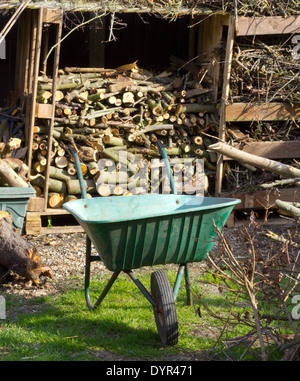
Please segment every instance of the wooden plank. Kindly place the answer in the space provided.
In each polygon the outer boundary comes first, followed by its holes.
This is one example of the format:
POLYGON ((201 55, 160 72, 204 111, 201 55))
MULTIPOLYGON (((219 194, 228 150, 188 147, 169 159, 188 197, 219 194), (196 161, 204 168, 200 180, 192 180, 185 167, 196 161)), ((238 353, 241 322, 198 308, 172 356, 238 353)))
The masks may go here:
MULTIPOLYGON (((54 209, 49 208, 42 211, 27 211, 26 215, 25 224, 24 223, 25 229, 25 234, 29 235, 46 234, 70 233, 80 232, 84 232, 84 229, 79 224, 62 226, 54 226, 50 228, 42 226, 42 216, 51 216, 70 215, 70 213, 62 208, 54 209)), ((42 208, 44 208, 44 204, 43 202, 42 208)))
POLYGON ((35 215, 36 216, 26 216, 25 225, 25 234, 39 234, 41 230, 42 226, 41 219, 40 217, 35 215))
POLYGON ((234 210, 260 209, 264 209, 264 205, 267 206, 267 198, 269 195, 269 203, 274 209, 275 202, 278 198, 283 201, 298 202, 300 201, 300 188, 286 188, 288 189, 283 189, 278 192, 278 191, 272 189, 270 192, 265 191, 245 192, 236 193, 228 195, 226 194, 221 194, 221 197, 230 198, 234 198, 242 200, 240 204, 235 205, 234 210))
POLYGON ((60 24, 62 19, 63 13, 63 9, 59 8, 57 9, 44 9, 43 20, 44 23, 60 24))
MULTIPOLYGON (((228 28, 225 58, 224 70, 223 75, 223 79, 222 96, 220 109, 219 130, 219 139, 224 141, 225 137, 225 130, 226 118, 225 114, 226 110, 226 105, 228 98, 230 87, 230 77, 232 60, 234 40, 235 34, 235 21, 232 15, 229 20, 229 24, 228 28)), ((223 172, 223 160, 222 155, 218 155, 216 178, 215 196, 218 196, 221 192, 223 172)))
POLYGON ((79 225, 69 226, 57 226, 50 228, 48 228, 40 226, 40 218, 39 220, 37 216, 35 221, 26 222, 25 227, 25 234, 28 235, 52 234, 73 233, 83 233, 84 229, 79 225))
MULTIPOLYGON (((271 159, 283 159, 300 158, 300 143, 299 139, 294 141, 273 141, 241 143, 234 146, 244 152, 245 152, 257 155, 263 157, 271 159)), ((233 159, 226 156, 223 156, 223 160, 231 160, 233 159)))
POLYGON ((40 197, 31 197, 33 198, 29 198, 29 201, 27 207, 27 213, 30 212, 40 212, 44 210, 44 198, 40 197))
POLYGON ((235 122, 258 121, 275 121, 292 119, 296 119, 300 118, 300 107, 295 105, 293 106, 289 104, 285 103, 277 103, 234 103, 230 105, 226 106, 225 118, 227 122, 235 122))
MULTIPOLYGON (((221 59, 219 54, 215 56, 215 51, 220 45, 222 41, 223 29, 224 24, 228 18, 228 16, 221 15, 217 14, 212 16, 208 18, 203 18, 199 25, 198 36, 198 50, 194 56, 198 56, 197 63, 203 67, 206 66, 207 68, 207 74, 212 80, 211 88, 213 92, 214 100, 215 102, 217 100, 219 81, 220 69, 220 65, 221 59)), ((201 20, 199 17, 199 21, 201 20)), ((193 57, 189 58, 192 59, 193 57)))
POLYGON ((285 17, 279 16, 250 17, 238 17, 238 24, 236 30, 237 36, 265 35, 276 34, 289 34, 300 33, 300 17, 299 15, 285 17))
POLYGON ((37 103, 35 107, 35 117, 38 118, 51 119, 52 114, 53 106, 52 104, 43 104, 37 103))
POLYGON ((42 227, 39 234, 50 234, 73 233, 83 233, 84 231, 84 230, 79 224, 78 226, 74 225, 75 226, 57 226, 50 228, 46 228, 42 227))
POLYGON ((39 216, 62 215, 66 215, 70 214, 69 212, 62 208, 47 208, 46 210, 40 211, 27 211, 26 217, 27 216, 39 216))

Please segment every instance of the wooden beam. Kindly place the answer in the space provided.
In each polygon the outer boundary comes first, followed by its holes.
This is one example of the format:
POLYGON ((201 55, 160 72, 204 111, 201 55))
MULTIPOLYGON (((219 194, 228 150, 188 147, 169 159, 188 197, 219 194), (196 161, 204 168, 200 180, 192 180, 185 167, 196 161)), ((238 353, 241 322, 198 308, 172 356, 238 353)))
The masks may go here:
MULTIPOLYGON (((225 130, 226 116, 225 118, 226 104, 228 100, 230 85, 230 77, 232 60, 234 40, 235 34, 235 20, 232 15, 229 20, 229 24, 228 28, 225 58, 224 70, 223 75, 223 79, 222 96, 220 109, 219 132, 219 139, 224 141, 225 137, 225 130)), ((217 169, 216 176, 216 180, 215 195, 218 196, 221 192, 223 173, 223 156, 218 154, 217 169)))
POLYGON ((222 194, 221 193, 221 197, 230 198, 240 199, 242 203, 235 205, 234 210, 246 210, 264 209, 264 206, 267 206, 267 202, 269 202, 269 206, 275 207, 275 202, 278 198, 283 201, 298 202, 300 201, 300 188, 288 188, 279 190, 279 192, 273 189, 269 192, 264 190, 260 191, 250 192, 238 192, 230 195, 222 194), (269 196, 269 201, 267 200, 269 196))
POLYGON ((37 19, 33 25, 33 32, 34 38, 33 43, 34 51, 32 51, 32 57, 30 71, 28 79, 32 86, 29 86, 30 113, 28 123, 28 140, 27 144, 28 148, 27 153, 28 153, 27 164, 29 169, 29 173, 31 172, 32 158, 33 128, 34 130, 35 116, 35 112, 37 91, 37 87, 39 70, 40 57, 42 34, 42 28, 43 26, 42 21, 43 9, 38 9, 38 15, 37 19))
MULTIPOLYGON (((52 100, 52 110, 50 123, 48 139, 47 162, 45 174, 45 179, 44 194, 45 202, 44 209, 47 210, 48 196, 49 170, 50 168, 52 150, 53 134, 54 125, 55 109, 55 98, 53 95, 52 100)), ((52 87, 52 94, 56 93, 58 77, 58 73, 60 54, 60 45, 62 33, 62 17, 60 23, 56 25, 56 36, 55 43, 56 45, 54 53, 53 76, 52 75, 53 80, 52 87)))
POLYGON ((296 119, 300 118, 300 107, 291 105, 286 103, 233 103, 233 104, 226 106, 226 121, 232 122, 234 121, 238 122, 255 121, 275 121, 292 119, 296 119))
MULTIPOLYGON (((300 140, 294 140, 292 141, 275 141, 255 142, 243 143, 233 146, 236 148, 240 149, 241 151, 257 155, 257 156, 264 157, 270 159, 283 159, 300 158, 300 140)), ((223 155, 223 160, 232 160, 232 159, 223 155)))
POLYGON ((293 16, 286 17, 278 16, 251 17, 238 17, 238 23, 236 32, 237 36, 265 35, 276 34, 289 34, 300 33, 300 16, 297 15, 293 16))

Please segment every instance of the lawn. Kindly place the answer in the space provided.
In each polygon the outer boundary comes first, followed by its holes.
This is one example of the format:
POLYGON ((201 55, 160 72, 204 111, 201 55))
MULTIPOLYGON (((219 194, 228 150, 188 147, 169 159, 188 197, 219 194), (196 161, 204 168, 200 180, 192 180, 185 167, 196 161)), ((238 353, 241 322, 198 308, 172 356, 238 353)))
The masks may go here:
MULTIPOLYGON (((181 286, 176 303, 179 326, 179 340, 177 345, 173 347, 162 347, 156 326, 152 307, 136 286, 125 274, 121 274, 98 309, 92 311, 87 308, 81 279, 69 279, 63 289, 55 295, 32 297, 5 294, 6 306, 6 319, 0 321, 0 357, 2 361, 42 360, 46 361, 113 360, 196 360, 207 359, 221 328, 220 324, 212 320, 205 311, 199 312, 199 306, 195 297, 193 306, 187 306, 184 281, 181 286)), ((207 302, 216 309, 224 309, 224 315, 229 311, 229 304, 223 296, 217 293, 212 293, 205 297, 207 302)), ((108 278, 107 274, 99 278, 93 278, 91 286, 91 296, 96 300, 108 278)), ((199 274, 199 266, 191 272, 193 291, 197 296, 200 291, 200 285, 197 281, 199 274)), ((140 270, 138 277, 148 290, 150 288, 150 272, 140 270)), ((172 285, 175 280, 176 270, 167 272, 172 285)))

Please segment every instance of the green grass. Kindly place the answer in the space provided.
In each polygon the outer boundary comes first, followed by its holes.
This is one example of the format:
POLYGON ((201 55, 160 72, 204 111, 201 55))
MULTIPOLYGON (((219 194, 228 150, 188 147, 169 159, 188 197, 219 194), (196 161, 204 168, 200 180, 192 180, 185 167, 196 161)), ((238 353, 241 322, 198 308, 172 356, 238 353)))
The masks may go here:
MULTIPOLYGON (((208 321, 194 313, 197 306, 187 306, 184 283, 183 281, 176 302, 179 326, 179 343, 173 347, 163 347, 160 342, 156 326, 152 307, 127 275, 121 274, 98 309, 92 311, 87 308, 84 296, 83 285, 77 286, 79 280, 73 280, 66 290, 55 296, 24 298, 20 296, 5 294, 7 319, 0 321, 0 360, 10 361, 29 360, 102 360, 117 359, 164 360, 181 355, 187 358, 201 358, 207 349, 213 345, 214 339, 206 335, 208 321)), ((108 276, 100 279, 93 279, 91 286, 91 296, 95 302, 107 280, 108 276)), ((149 291, 150 289, 150 273, 143 273, 137 276, 149 291)), ((175 280, 176 272, 168 272, 172 285, 175 280)))
MULTIPOLYGON (((187 306, 184 280, 182 284, 176 302, 179 327, 179 341, 175 347, 163 347, 159 338, 151 305, 126 274, 121 274, 98 309, 92 311, 87 308, 84 295, 83 280, 73 279, 67 282, 68 286, 57 295, 27 298, 20 296, 5 294, 7 319, 0 321, 0 361, 40 361, 119 360, 129 360, 134 359, 152 361, 180 359, 185 360, 198 360, 207 358, 207 353, 211 350, 220 334, 223 324, 210 316, 202 307, 200 316, 196 312, 199 306, 195 297, 193 306, 187 306)), ((227 316, 230 309, 230 302, 224 293, 209 292, 198 282, 199 270, 195 270, 191 275, 193 291, 197 296, 200 292, 204 301, 216 314, 227 316)), ((98 298, 110 275, 92 279, 90 290, 93 302, 98 298)), ((137 275, 145 287, 150 291, 150 271, 142 271, 137 275)), ((236 326, 232 335, 241 335, 247 332, 247 327, 236 326)), ((167 271, 171 284, 175 283, 176 271, 167 271)), ((241 311, 245 311, 245 306, 240 306, 241 311)))

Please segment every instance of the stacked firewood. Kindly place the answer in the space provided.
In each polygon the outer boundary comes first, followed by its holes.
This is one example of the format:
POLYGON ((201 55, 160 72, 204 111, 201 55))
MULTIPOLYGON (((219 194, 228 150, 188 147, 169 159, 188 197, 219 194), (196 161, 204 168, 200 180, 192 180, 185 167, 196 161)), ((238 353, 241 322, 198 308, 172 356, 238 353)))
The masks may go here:
MULTIPOLYGON (((167 71, 156 74, 140 70, 134 63, 115 69, 66 68, 60 72, 55 99, 55 110, 53 142, 48 185, 50 207, 58 207, 64 202, 80 196, 80 188, 73 159, 68 150, 69 145, 77 151, 88 193, 92 195, 117 195, 124 194, 122 184, 129 182, 142 166, 146 166, 149 172, 151 158, 161 157, 157 147, 158 139, 162 142, 169 156, 183 159, 188 157, 204 158, 207 175, 214 175, 216 168, 216 154, 207 152, 206 148, 215 141, 218 126, 216 109, 211 97, 211 90, 203 88, 196 77, 190 74, 180 75, 178 71, 167 71), (127 151, 127 163, 120 161, 119 151, 127 151), (114 186, 110 185, 110 169, 119 174, 113 179, 114 186), (100 168, 98 164, 99 159, 104 159, 106 164, 100 168), (123 179, 124 163, 128 169, 123 179), (102 175, 106 177, 106 181, 100 181, 102 175)), ((33 141, 32 182, 38 194, 42 194, 45 181, 45 172, 47 161, 49 119, 36 119, 33 141)), ((52 103, 52 81, 45 76, 40 76, 38 88, 37 103, 52 103)), ((147 185, 149 190, 151 186, 151 178, 147 185)))

